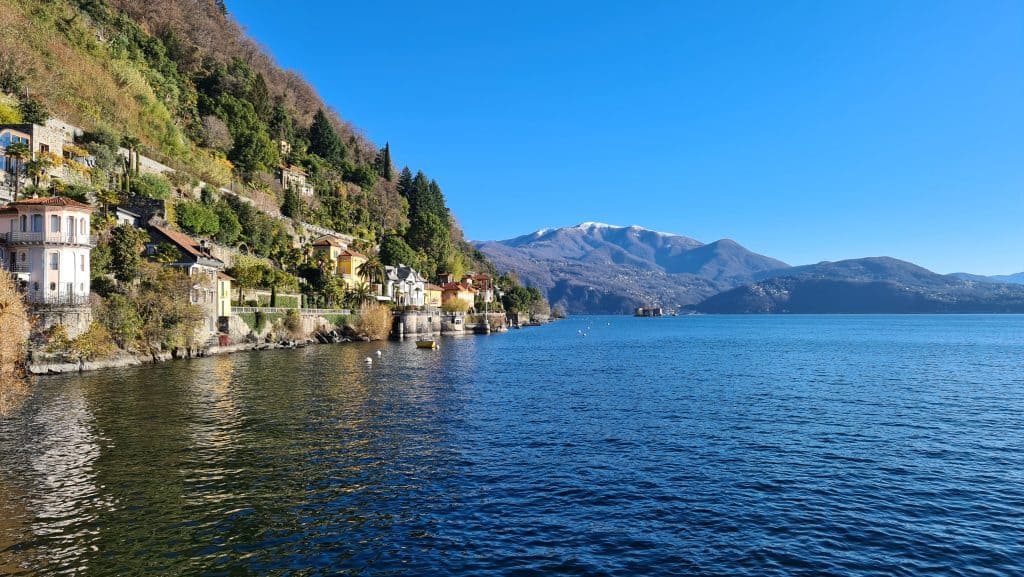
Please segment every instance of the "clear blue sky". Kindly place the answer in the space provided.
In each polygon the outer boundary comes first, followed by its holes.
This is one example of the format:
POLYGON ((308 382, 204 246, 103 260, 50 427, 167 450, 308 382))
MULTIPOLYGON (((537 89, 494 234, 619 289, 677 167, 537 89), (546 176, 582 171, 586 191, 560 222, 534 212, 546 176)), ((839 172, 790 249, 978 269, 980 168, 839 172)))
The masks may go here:
POLYGON ((543 227, 567 226, 588 220, 644 226, 709 241, 729 237, 756 251, 796 264, 886 254, 944 273, 957 271, 996 274, 1024 271, 1024 1, 1000 1, 598 2, 371 2, 228 0, 228 9, 280 62, 310 80, 327 102, 379 144, 390 140, 395 161, 437 178, 469 239, 505 239, 543 227))

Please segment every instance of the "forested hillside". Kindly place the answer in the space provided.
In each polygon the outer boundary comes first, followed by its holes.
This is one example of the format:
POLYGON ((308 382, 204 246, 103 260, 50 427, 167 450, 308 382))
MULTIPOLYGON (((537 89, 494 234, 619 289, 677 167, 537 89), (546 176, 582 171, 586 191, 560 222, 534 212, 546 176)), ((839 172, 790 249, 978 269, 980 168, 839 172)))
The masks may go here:
MULTIPOLYGON (((441 269, 459 274, 470 268, 487 268, 480 255, 468 245, 445 203, 439 184, 420 171, 394 168, 390 145, 376 146, 329 108, 303 78, 282 68, 242 30, 218 0, 7 0, 0 9, 0 82, 0 122, 39 122, 52 115, 87 130, 85 142, 133 148, 178 170, 177 185, 200 180, 213 186, 260 193, 276 200, 284 214, 382 245, 381 259, 400 259, 429 275, 441 269), (315 194, 303 197, 281 185, 276 173, 284 165, 304 172, 315 194)), ((91 179, 100 189, 110 184, 101 160, 91 179)), ((222 204, 207 207, 234 228, 222 204)), ((261 252, 270 253, 277 249, 271 244, 261 252)), ((192 232, 210 233, 210 226, 192 232)))

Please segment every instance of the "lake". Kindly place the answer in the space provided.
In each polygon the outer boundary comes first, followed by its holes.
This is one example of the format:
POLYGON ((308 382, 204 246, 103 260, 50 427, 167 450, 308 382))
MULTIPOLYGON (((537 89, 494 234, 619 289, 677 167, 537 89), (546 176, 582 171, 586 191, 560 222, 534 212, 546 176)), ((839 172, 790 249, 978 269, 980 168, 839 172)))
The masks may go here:
POLYGON ((584 317, 498 335, 442 339, 440 351, 417 350, 412 343, 362 343, 235 355, 39 380, 29 401, 0 422, 0 574, 151 575, 1024 575, 1024 316, 699 316, 672 318, 584 317))

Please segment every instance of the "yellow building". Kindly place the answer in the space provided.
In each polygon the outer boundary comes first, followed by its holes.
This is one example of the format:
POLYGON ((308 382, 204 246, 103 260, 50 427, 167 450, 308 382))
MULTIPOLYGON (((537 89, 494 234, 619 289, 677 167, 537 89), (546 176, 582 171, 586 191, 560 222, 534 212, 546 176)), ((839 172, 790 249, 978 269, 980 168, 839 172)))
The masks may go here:
POLYGON ((446 284, 442 287, 442 302, 447 303, 453 300, 458 300, 462 301, 467 309, 472 308, 475 302, 475 298, 477 291, 473 288, 464 284, 451 282, 446 284))
POLYGON ((440 286, 428 283, 424 285, 424 307, 436 309, 441 307, 443 300, 442 301, 443 290, 440 286))
POLYGON ((343 279, 346 285, 350 288, 367 281, 363 275, 359 274, 360 268, 367 260, 366 256, 356 251, 349 249, 343 249, 337 259, 337 272, 343 279))
POLYGON ((313 243, 313 250, 315 255, 326 254, 329 259, 332 263, 337 263, 337 260, 343 251, 347 249, 347 245, 338 238, 331 236, 322 236, 313 243))
POLYGON ((231 316, 232 312, 231 298, 232 292, 232 277, 222 272, 217 272, 217 302, 218 316, 223 317, 231 316))

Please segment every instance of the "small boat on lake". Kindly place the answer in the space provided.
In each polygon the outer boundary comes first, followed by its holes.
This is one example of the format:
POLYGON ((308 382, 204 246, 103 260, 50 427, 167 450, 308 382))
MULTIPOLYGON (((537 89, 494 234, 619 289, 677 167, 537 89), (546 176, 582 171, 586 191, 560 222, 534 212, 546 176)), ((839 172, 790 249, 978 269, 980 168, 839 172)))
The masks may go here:
POLYGON ((416 348, 427 349, 438 349, 438 345, 436 340, 416 340, 416 348))

